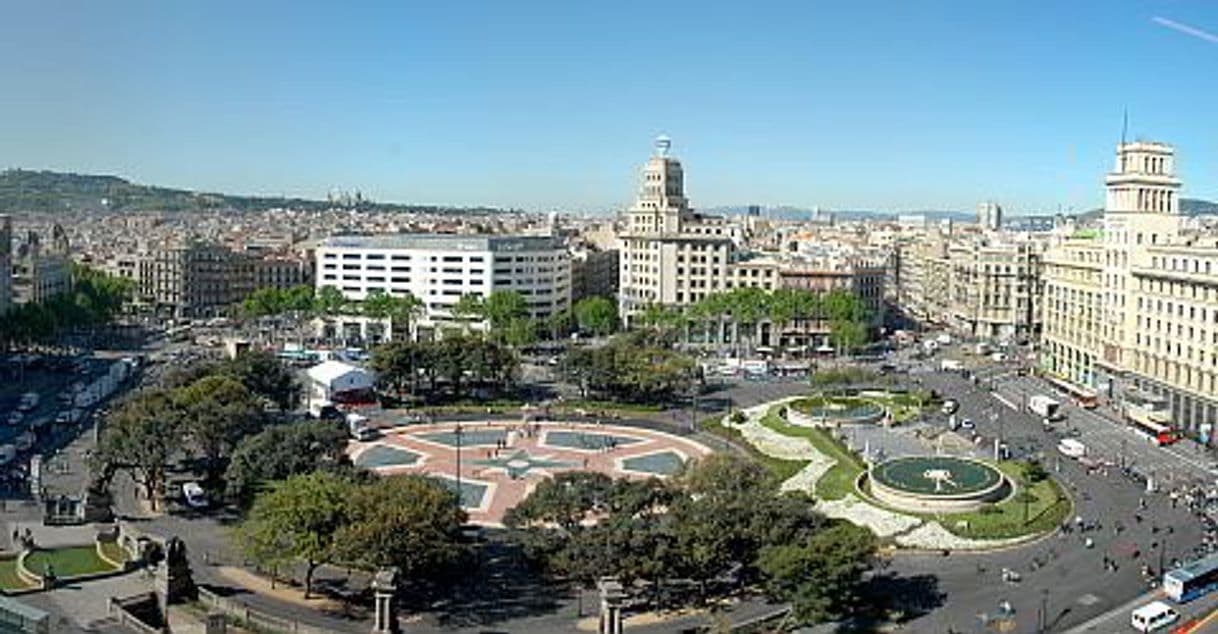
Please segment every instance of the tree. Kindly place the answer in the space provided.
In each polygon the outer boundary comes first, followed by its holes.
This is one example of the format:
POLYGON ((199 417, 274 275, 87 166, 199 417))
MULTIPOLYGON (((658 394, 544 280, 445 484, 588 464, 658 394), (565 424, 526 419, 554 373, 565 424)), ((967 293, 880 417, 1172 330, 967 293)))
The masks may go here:
POLYGON ((616 303, 604 297, 597 296, 582 299, 576 303, 574 309, 576 320, 581 330, 600 336, 608 335, 615 331, 619 321, 616 303))
POLYGON ((240 440, 246 436, 259 431, 263 422, 263 408, 251 392, 235 379, 222 375, 213 375, 201 379, 190 385, 174 391, 173 400, 176 407, 180 409, 185 431, 201 454, 209 480, 215 481, 223 471, 223 462, 240 440))
POLYGON ((428 578, 450 572, 467 554, 461 539, 461 527, 466 520, 466 513, 459 507, 456 493, 433 479, 417 475, 395 475, 381 478, 355 489, 349 496, 349 523, 339 530, 335 540, 340 546, 345 561, 371 569, 387 566, 397 566, 407 577, 428 578))
POLYGON ((295 404, 299 395, 300 387, 290 369, 273 354, 267 351, 249 351, 241 354, 235 358, 221 364, 218 369, 219 373, 230 376, 240 382, 247 390, 273 403, 282 411, 290 410, 295 404))
POLYGON ((480 320, 484 318, 485 302, 481 295, 474 293, 468 293, 461 296, 456 303, 455 302, 449 310, 453 317, 462 320, 480 320))
POLYGON ((759 566, 767 578, 766 589, 773 598, 792 602, 792 617, 800 623, 810 624, 843 617, 855 604, 858 597, 857 589, 867 568, 876 551, 876 539, 870 531, 843 521, 836 521, 827 528, 810 534, 803 540, 795 543, 769 545, 761 549, 759 556, 759 566))
POLYGON ((182 413, 175 405, 171 394, 163 390, 154 390, 140 395, 124 403, 110 414, 100 438, 95 460, 98 471, 127 470, 142 489, 153 511, 157 511, 165 480, 165 470, 180 445, 180 431, 182 424, 182 413))
POLYGON ((322 316, 331 317, 343 314, 348 308, 348 303, 346 299, 338 288, 333 286, 324 286, 319 289, 316 298, 316 309, 322 316))
POLYGON ((505 515, 504 524, 510 527, 520 527, 537 524, 544 525, 551 524, 568 531, 574 530, 593 512, 607 508, 614 483, 610 477, 602 473, 583 471, 561 472, 552 478, 541 481, 530 495, 505 515))
POLYGON ((489 322, 490 327, 494 330, 504 328, 516 321, 528 318, 528 304, 523 295, 516 291, 498 290, 490 293, 483 302, 482 317, 489 322))
POLYGON ((356 488, 347 478, 331 473, 318 472, 292 477, 274 484, 256 499, 247 518, 238 531, 238 538, 244 554, 258 564, 276 569, 294 561, 305 563, 304 590, 306 600, 310 595, 314 573, 319 566, 333 561, 338 551, 336 539, 342 530, 349 526, 349 503, 356 488))
POLYGON ((324 469, 343 473, 349 464, 345 454, 348 432, 341 422, 318 420, 270 427, 258 433, 242 439, 232 453, 224 478, 228 497, 244 506, 250 503, 257 492, 267 483, 324 469))
POLYGON ((830 323, 830 338, 836 348, 841 352, 850 353, 862 346, 867 341, 867 332, 865 324, 856 321, 836 320, 830 323))

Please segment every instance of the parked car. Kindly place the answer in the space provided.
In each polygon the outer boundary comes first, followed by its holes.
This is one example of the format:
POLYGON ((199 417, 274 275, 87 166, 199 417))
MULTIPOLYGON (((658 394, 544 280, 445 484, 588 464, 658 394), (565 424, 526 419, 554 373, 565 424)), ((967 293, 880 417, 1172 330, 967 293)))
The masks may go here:
POLYGON ((196 509, 204 509, 208 507, 210 503, 205 491, 199 483, 191 481, 182 485, 182 492, 185 503, 190 507, 196 509))

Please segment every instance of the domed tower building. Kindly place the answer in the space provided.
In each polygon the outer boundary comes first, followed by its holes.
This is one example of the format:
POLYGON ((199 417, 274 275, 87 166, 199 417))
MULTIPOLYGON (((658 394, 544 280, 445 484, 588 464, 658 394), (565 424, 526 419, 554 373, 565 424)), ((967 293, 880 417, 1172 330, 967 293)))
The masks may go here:
POLYGON ((655 141, 654 152, 642 169, 641 180, 636 200, 626 213, 624 232, 619 235, 622 247, 619 281, 620 295, 620 315, 629 324, 650 305, 681 307, 691 305, 709 294, 727 289, 730 263, 743 230, 721 217, 704 216, 694 213, 685 194, 682 163, 670 153, 672 144, 668 137, 662 136, 655 141))
POLYGON ((1186 228, 1181 211, 1181 180, 1176 176, 1174 147, 1161 142, 1137 141, 1118 144, 1114 170, 1106 176, 1106 198, 1101 232, 1077 232, 1046 254, 1042 367, 1052 379, 1089 391, 1119 408, 1125 421, 1160 442, 1171 442, 1182 433, 1211 444, 1218 417, 1218 239, 1186 228))

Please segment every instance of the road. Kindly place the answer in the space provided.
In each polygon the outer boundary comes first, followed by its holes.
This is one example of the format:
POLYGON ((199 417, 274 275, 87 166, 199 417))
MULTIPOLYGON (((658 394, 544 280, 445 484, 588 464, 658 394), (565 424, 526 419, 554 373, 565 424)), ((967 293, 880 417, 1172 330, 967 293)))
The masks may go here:
MULTIPOLYGON (((955 554, 951 556, 907 555, 894 558, 892 569, 906 579, 934 576, 943 604, 911 623, 912 631, 943 632, 950 628, 959 632, 1038 632, 1043 607, 1050 632, 1061 632, 1122 606, 1149 590, 1141 567, 1160 568, 1160 559, 1169 568, 1173 559, 1185 559, 1200 541, 1201 529, 1197 520, 1182 509, 1172 508, 1165 495, 1147 495, 1144 486, 1121 475, 1119 469, 1090 474, 1076 461, 1056 459, 1057 435, 1045 432, 1038 417, 1011 409, 988 391, 979 388, 959 374, 915 368, 913 377, 922 384, 960 402, 960 417, 974 419, 984 447, 1001 435, 1016 455, 1042 457, 1076 502, 1076 513, 1087 523, 1098 523, 1101 527, 1084 535, 1059 533, 1024 547, 983 555, 955 554), (999 571, 1005 567, 1018 571, 1023 579, 1017 584, 1003 584, 999 571), (1015 610, 1009 619, 998 619, 999 604, 1008 600, 1015 610), (1117 571, 1105 571, 1104 558, 1116 560, 1117 571), (1095 546, 1087 548, 1083 539, 1091 537, 1095 546), (1147 508, 1138 511, 1141 500, 1147 508)), ((1180 478, 1205 475, 1205 469, 1176 465, 1171 455, 1131 437, 1125 438, 1128 454, 1134 462, 1180 478)), ((1119 450, 1123 431, 1100 417, 1093 419, 1072 409, 1067 415, 1081 430, 1084 443, 1094 437, 1098 451, 1119 450)), ((998 379, 998 395, 1008 400, 1018 395, 1021 383, 998 379)))

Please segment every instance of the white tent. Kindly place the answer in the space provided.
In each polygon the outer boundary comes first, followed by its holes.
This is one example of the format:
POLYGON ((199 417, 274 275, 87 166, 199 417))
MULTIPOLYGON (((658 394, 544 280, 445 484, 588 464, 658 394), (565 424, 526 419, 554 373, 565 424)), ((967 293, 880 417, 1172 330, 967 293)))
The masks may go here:
POLYGON ((372 389, 375 383, 375 376, 371 371, 341 362, 330 360, 308 369, 306 373, 309 378, 313 395, 319 400, 333 400, 333 396, 340 393, 372 389))

